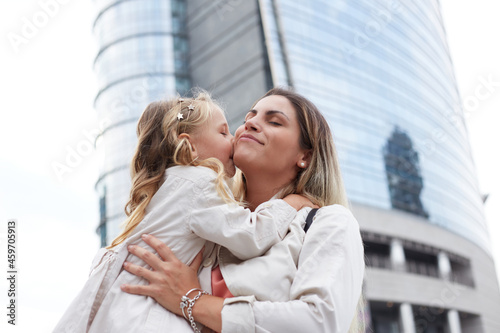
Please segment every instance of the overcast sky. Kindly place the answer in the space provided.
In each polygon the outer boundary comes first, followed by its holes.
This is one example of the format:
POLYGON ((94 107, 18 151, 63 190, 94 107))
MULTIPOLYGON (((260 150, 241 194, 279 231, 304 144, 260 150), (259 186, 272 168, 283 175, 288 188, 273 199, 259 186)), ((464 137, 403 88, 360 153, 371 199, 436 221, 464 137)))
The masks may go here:
MULTIPOLYGON (((100 243, 94 231, 98 220, 98 201, 94 188, 99 168, 99 155, 88 149, 88 135, 97 129, 97 117, 92 105, 97 87, 95 75, 92 70, 92 62, 97 50, 91 31, 94 14, 90 1, 72 1, 47 9, 52 16, 44 23, 41 4, 51 1, 18 0, 0 3, 1 36, 0 41, 0 231, 0 258, 5 258, 6 223, 9 218, 18 219, 18 325, 14 328, 6 324, 5 309, 1 315, 0 331, 5 332, 50 332, 67 306, 87 279, 90 263, 100 243), (39 20, 41 28, 25 29, 29 38, 18 42, 17 52, 9 40, 8 33, 20 34, 27 21, 33 22, 34 18, 39 20), (59 179, 53 168, 57 163, 66 164, 68 157, 72 165, 59 179)), ((500 26, 498 0, 457 1, 446 0, 441 2, 453 60, 463 99, 476 96, 479 103, 467 113, 469 132, 482 192, 491 194, 485 207, 490 228, 497 245, 500 241, 500 183, 497 145, 500 141, 499 121, 500 99, 500 53, 498 37, 500 26), (477 96, 477 89, 488 77, 492 82, 489 93, 477 96)), ((6 304, 7 281, 2 277, 0 284, 0 304, 6 304)), ((1 269, 6 272, 5 259, 2 259, 1 269)), ((495 254, 500 259, 500 249, 496 245, 495 254)))

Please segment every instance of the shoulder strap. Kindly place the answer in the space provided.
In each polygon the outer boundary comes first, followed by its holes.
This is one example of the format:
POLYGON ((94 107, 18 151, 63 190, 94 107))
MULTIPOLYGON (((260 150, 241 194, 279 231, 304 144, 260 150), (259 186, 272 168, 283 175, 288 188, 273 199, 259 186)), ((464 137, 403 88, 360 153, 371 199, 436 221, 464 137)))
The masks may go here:
POLYGON ((306 219, 306 223, 304 229, 305 232, 307 232, 313 221, 313 219, 318 209, 319 208, 313 208, 309 213, 306 219))

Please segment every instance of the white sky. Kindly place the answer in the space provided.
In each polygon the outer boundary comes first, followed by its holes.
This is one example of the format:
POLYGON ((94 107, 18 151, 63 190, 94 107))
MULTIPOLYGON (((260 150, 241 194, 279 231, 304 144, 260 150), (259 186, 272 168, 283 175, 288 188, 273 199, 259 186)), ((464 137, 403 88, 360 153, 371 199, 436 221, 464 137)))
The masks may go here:
MULTIPOLYGON (((51 8, 52 16, 44 23, 40 2, 32 0, 1 2, 0 7, 0 148, 0 254, 2 271, 6 272, 6 223, 9 218, 18 219, 18 326, 6 325, 6 308, 2 305, 0 328, 1 332, 50 332, 65 309, 86 280, 90 263, 100 243, 94 231, 98 220, 98 200, 93 187, 98 176, 99 156, 94 152, 87 153, 88 141, 84 133, 97 129, 97 117, 92 105, 97 85, 91 65, 97 49, 90 30, 95 12, 88 1, 73 1, 51 8), (34 15, 41 27, 27 32, 33 34, 15 52, 8 38, 9 33, 20 34, 26 18, 32 23, 34 15), (54 162, 65 163, 70 150, 80 150, 81 160, 71 159, 75 166, 59 181, 51 166, 54 162)), ((442 0, 442 5, 445 24, 462 97, 475 96, 477 87, 481 85, 481 77, 487 79, 491 74, 493 82, 500 82, 500 49, 498 41, 500 5, 496 0, 459 1, 442 0)), ((485 207, 492 235, 496 258, 500 258, 500 194, 499 159, 493 157, 500 139, 499 129, 500 83, 486 96, 484 88, 478 107, 470 112, 468 119, 469 131, 482 192, 489 193, 490 197, 485 207)), ((0 281, 0 304, 7 304, 7 282, 3 277, 0 281)), ((55 1, 42 0, 41 4, 55 1)))

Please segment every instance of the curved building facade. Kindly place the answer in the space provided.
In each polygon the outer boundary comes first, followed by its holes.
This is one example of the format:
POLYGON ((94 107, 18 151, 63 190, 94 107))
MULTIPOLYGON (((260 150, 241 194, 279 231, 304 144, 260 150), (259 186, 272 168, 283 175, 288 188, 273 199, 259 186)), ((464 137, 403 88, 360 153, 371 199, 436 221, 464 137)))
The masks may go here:
POLYGON ((135 123, 144 106, 151 100, 187 91, 192 85, 205 88, 225 104, 231 129, 238 127, 251 104, 273 86, 291 86, 312 100, 324 114, 333 131, 348 195, 361 226, 368 266, 365 283, 367 321, 375 333, 396 332, 492 333, 500 331, 500 291, 494 267, 476 174, 438 0, 339 0, 335 1, 257 0, 145 0, 105 1, 96 1, 99 8, 94 28, 101 47, 94 64, 101 84, 95 107, 109 125, 101 136, 106 155, 102 175, 97 185, 102 197, 101 232, 103 244, 116 236, 129 189, 128 165, 135 142, 135 123))
POLYGON ((302 2, 290 0, 259 1, 271 14, 268 48, 279 62, 275 84, 288 84, 311 99, 324 113, 333 131, 348 195, 362 227, 368 264, 366 287, 371 325, 375 332, 492 332, 500 330, 500 323, 493 313, 500 309, 500 299, 480 192, 471 155, 468 137, 438 1, 324 1, 302 2), (486 306, 483 301, 494 295, 496 299, 486 306))
POLYGON ((186 92, 190 87, 187 58, 187 44, 184 1, 124 0, 95 0, 97 12, 93 29, 100 48, 94 62, 94 68, 98 78, 99 90, 95 100, 95 106, 101 123, 106 125, 98 139, 99 145, 104 151, 104 159, 99 180, 97 181, 96 188, 100 196, 101 218, 98 230, 101 236, 102 245, 108 244, 119 232, 120 224, 125 220, 124 207, 128 199, 130 188, 130 177, 129 166, 137 140, 136 135, 136 126, 138 118, 149 102, 186 92))
MULTIPOLYGON (((386 209, 396 208, 416 212, 412 205, 424 206, 419 215, 427 216, 429 222, 466 238, 489 251, 489 241, 483 211, 483 205, 475 173, 452 65, 448 49, 438 1, 317 1, 313 3, 282 0, 277 1, 288 58, 288 63, 292 84, 298 91, 309 97, 325 112, 334 133, 349 197, 352 201, 386 209), (419 193, 421 203, 417 203, 418 197, 402 198, 395 204, 392 192, 398 191, 398 178, 409 179, 413 164, 424 184, 419 193), (405 134, 413 149, 406 149, 403 137, 393 140, 395 149, 400 144, 400 153, 384 151, 395 131, 405 134), (397 170, 388 171, 387 152, 397 170), (413 154, 410 159, 405 160, 404 154, 413 154)), ((409 192, 419 190, 414 182, 408 182, 409 192)))

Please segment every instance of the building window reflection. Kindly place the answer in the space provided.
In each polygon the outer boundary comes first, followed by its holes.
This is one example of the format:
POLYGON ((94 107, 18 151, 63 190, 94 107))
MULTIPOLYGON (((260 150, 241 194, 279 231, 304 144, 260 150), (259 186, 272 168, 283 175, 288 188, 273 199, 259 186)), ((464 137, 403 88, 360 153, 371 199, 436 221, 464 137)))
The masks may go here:
POLYGON ((102 187, 101 188, 99 202, 100 218, 100 222, 98 227, 96 231, 100 236, 100 241, 101 247, 106 247, 107 243, 106 237, 107 239, 106 224, 107 220, 106 215, 107 217, 106 210, 106 187, 104 186, 102 187))
POLYGON ((386 173, 391 199, 392 208, 403 210, 426 218, 430 217, 425 210, 421 201, 420 196, 423 186, 423 181, 420 170, 419 164, 418 153, 413 147, 412 141, 408 134, 396 126, 392 134, 384 147, 384 156, 386 173))

